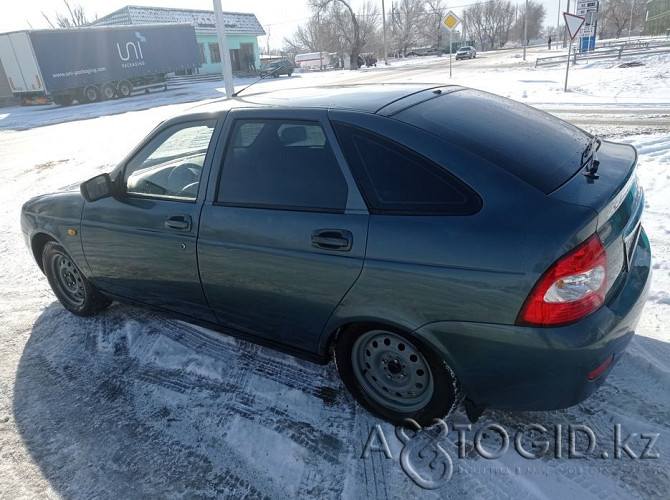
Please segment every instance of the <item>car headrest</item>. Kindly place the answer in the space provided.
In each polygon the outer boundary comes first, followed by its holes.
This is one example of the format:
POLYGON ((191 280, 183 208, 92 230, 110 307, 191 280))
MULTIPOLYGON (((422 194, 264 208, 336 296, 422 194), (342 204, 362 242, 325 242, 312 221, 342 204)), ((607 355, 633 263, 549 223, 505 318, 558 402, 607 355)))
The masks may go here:
POLYGON ((303 141, 307 139, 305 127, 299 126, 292 126, 284 128, 281 132, 280 139, 283 145, 288 145, 303 141))

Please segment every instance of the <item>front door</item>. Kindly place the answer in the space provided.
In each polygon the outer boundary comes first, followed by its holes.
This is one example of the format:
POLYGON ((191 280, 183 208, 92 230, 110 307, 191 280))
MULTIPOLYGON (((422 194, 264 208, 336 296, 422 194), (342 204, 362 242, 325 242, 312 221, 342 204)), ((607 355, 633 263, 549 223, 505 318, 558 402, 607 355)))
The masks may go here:
POLYGON ((207 178, 206 162, 208 147, 216 121, 208 119, 176 124, 162 129, 129 160, 117 182, 121 183, 115 197, 85 204, 82 220, 81 234, 84 253, 93 277, 91 281, 101 289, 120 296, 206 320, 214 319, 204 297, 198 274, 196 246, 201 205, 198 201, 206 192, 200 181, 207 178))

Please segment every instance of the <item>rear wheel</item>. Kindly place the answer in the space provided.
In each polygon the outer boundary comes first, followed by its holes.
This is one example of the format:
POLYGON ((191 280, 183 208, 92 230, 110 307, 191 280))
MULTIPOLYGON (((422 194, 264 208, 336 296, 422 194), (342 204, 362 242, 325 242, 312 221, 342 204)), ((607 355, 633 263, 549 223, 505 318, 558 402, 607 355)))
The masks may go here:
POLYGON ((443 418, 453 409, 456 399, 456 393, 453 375, 444 362, 417 340, 402 332, 386 327, 368 325, 349 328, 341 334, 335 349, 337 366, 344 383, 360 403, 371 412, 391 422, 399 422, 406 418, 412 418, 422 425, 432 424, 434 418, 443 418))
POLYGON ((63 247, 52 240, 46 244, 42 253, 43 268, 53 292, 64 307, 74 314, 82 316, 90 316, 106 308, 112 302, 98 292, 81 273, 63 247))
POLYGON ((132 84, 128 81, 123 81, 119 82, 118 87, 118 95, 123 98, 128 97, 132 94, 132 84))
POLYGON ((108 100, 112 99, 114 98, 116 94, 116 90, 113 84, 111 83, 106 83, 102 86, 101 91, 103 99, 108 100))

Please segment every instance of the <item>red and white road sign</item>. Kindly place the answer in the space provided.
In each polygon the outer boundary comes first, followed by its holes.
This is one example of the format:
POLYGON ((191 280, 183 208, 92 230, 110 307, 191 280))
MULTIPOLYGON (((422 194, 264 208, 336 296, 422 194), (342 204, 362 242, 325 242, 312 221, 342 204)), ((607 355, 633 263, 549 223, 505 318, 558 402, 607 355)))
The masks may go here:
POLYGON ((569 12, 564 12, 563 14, 567 29, 571 39, 573 40, 579 32, 585 21, 585 18, 583 17, 568 13, 569 12))

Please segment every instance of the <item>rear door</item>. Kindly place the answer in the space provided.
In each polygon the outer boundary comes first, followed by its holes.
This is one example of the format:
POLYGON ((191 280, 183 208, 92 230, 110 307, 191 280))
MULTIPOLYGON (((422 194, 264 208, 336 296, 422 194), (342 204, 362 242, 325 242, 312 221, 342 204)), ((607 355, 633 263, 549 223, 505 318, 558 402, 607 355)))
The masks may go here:
POLYGON ((44 85, 33 50, 28 33, 24 32, 17 32, 0 36, 0 57, 8 79, 12 92, 35 92, 44 91, 44 85))
POLYGON ((315 351, 320 334, 333 311, 361 272, 367 239, 368 213, 340 153, 325 111, 267 110, 239 109, 229 112, 222 137, 228 137, 215 156, 207 197, 200 221, 198 255, 200 274, 207 299, 219 322, 230 328, 307 351, 315 351))

